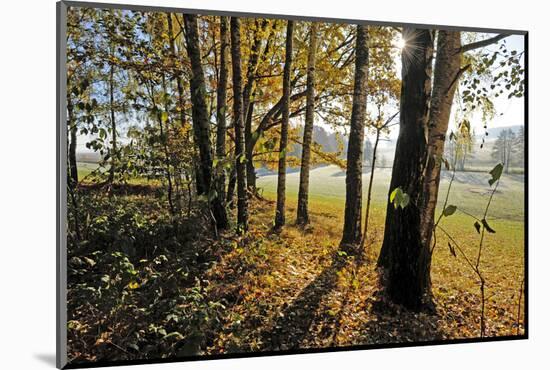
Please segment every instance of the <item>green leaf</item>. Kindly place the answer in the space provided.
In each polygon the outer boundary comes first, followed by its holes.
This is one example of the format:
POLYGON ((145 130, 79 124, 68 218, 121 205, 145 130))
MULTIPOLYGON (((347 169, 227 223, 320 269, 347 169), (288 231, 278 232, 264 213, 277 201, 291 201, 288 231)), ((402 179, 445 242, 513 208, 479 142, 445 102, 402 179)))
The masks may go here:
POLYGON ((484 219, 483 218, 482 223, 486 230, 490 233, 496 233, 496 231, 489 226, 488 222, 484 219))
POLYGON ((488 181, 490 186, 492 186, 495 182, 499 180, 502 174, 503 170, 503 164, 501 163, 499 163, 488 173, 491 174, 492 178, 488 181))
POLYGON ((403 190, 399 187, 398 187, 394 189, 390 195, 390 202, 393 203, 395 209, 396 208, 401 207, 402 209, 406 207, 409 203, 410 199, 409 195, 402 191, 403 190))
POLYGON ((457 207, 453 205, 450 205, 446 207, 443 212, 443 215, 446 217, 453 215, 456 212, 457 208, 457 207))
POLYGON ((410 202, 410 198, 408 194, 404 193, 403 192, 401 203, 400 205, 402 209, 406 207, 409 203, 410 202))
POLYGON ((398 192, 401 192, 401 189, 398 187, 396 188, 391 192, 390 197, 390 202, 394 203, 394 201, 397 196, 398 192))

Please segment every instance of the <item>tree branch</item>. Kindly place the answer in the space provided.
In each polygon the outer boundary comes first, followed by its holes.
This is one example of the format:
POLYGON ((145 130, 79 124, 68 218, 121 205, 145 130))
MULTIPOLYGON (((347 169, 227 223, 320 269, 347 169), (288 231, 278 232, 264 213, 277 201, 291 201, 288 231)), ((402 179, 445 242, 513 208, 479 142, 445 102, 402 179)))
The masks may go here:
POLYGON ((462 46, 460 50, 464 53, 473 50, 480 48, 496 43, 502 39, 512 35, 506 34, 501 34, 496 36, 483 40, 467 44, 462 46))

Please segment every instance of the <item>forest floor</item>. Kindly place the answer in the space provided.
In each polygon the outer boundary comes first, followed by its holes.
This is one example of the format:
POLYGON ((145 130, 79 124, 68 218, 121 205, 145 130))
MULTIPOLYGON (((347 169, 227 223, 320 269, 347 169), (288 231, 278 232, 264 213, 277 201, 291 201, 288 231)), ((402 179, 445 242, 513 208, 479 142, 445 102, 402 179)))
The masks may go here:
MULTIPOLYGON (((232 232, 222 233, 218 239, 198 229, 198 222, 191 222, 179 232, 192 238, 160 240, 149 226, 159 222, 158 213, 161 205, 151 201, 153 189, 144 194, 121 195, 118 204, 135 205, 126 212, 143 230, 143 235, 131 236, 142 243, 154 243, 154 248, 136 253, 136 243, 120 237, 103 250, 93 252, 82 247, 69 253, 69 359, 75 362, 88 361, 230 353, 426 341, 479 337, 481 299, 477 280, 464 259, 452 255, 443 236, 439 237, 432 265, 432 280, 435 308, 433 312, 411 312, 388 301, 380 285, 376 262, 383 235, 384 206, 379 200, 383 185, 376 190, 366 247, 362 258, 352 257, 338 249, 343 218, 343 203, 327 181, 314 181, 310 203, 310 225, 303 229, 294 225, 296 198, 292 189, 294 180, 289 176, 289 193, 287 197, 287 225, 280 234, 271 231, 274 213, 273 190, 268 177, 260 179, 266 200, 253 200, 250 210, 250 229, 245 237, 236 237, 232 232), (135 209, 148 210, 134 220, 135 209), (327 193, 316 192, 316 187, 326 189, 327 193)), ((522 286, 524 251, 524 227, 521 216, 512 212, 519 193, 510 194, 519 179, 504 177, 502 190, 509 201, 496 200, 491 225, 497 232, 486 237, 481 260, 481 269, 487 282, 485 317, 486 323, 485 335, 489 337, 523 334, 523 298, 518 302, 522 286), (521 311, 518 328, 518 307, 521 311)), ((458 240, 467 256, 475 260, 479 238, 469 217, 458 212, 445 220, 445 229, 458 240)), ((483 201, 478 204, 466 198, 460 198, 460 205, 480 208, 483 201)), ((470 182, 460 185, 470 189, 486 186, 470 182)), ((109 218, 120 213, 115 203, 110 213, 109 218)), ((102 216, 98 214, 90 222, 93 226, 102 216)))

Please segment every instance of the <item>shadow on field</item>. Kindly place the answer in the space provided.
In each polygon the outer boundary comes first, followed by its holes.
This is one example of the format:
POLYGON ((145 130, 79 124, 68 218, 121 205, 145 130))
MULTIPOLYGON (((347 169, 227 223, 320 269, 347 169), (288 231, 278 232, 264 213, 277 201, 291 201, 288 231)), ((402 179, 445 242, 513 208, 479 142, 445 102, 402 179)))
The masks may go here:
POLYGON ((339 256, 336 251, 332 256, 332 264, 326 268, 310 283, 303 289, 300 293, 289 305, 285 305, 272 326, 261 334, 264 345, 264 350, 281 350, 296 349, 302 347, 302 342, 307 338, 310 333, 310 329, 315 322, 326 313, 319 311, 323 298, 329 294, 336 286, 338 281, 338 272, 342 270, 347 264, 346 256, 339 256))
POLYGON ((441 318, 437 313, 409 311, 401 306, 391 303, 385 295, 379 291, 370 299, 371 303, 369 310, 371 319, 365 323, 361 329, 361 335, 357 344, 374 344, 397 343, 416 342, 440 340, 444 339, 444 335, 439 323, 441 318))

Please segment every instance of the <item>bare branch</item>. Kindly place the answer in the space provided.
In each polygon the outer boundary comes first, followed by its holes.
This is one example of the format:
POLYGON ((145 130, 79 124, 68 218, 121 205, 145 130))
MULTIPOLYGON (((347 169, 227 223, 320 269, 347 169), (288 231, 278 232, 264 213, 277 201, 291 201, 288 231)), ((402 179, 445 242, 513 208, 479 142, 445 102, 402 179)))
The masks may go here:
POLYGON ((460 50, 464 53, 473 50, 480 48, 496 43, 502 39, 512 35, 506 34, 499 34, 499 35, 483 40, 467 44, 462 46, 460 50))

